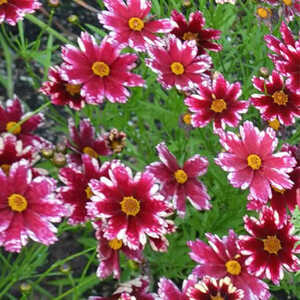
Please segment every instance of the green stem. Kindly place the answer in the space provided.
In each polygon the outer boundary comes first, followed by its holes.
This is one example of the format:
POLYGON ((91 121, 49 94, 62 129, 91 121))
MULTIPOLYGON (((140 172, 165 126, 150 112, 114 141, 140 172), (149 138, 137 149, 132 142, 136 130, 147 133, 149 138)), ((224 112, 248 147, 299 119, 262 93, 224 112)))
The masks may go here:
POLYGON ((58 32, 50 27, 45 23, 40 20, 34 16, 29 14, 28 14, 24 17, 28 20, 41 28, 41 29, 46 31, 51 34, 59 40, 63 42, 63 43, 67 43, 70 44, 71 42, 66 38, 58 32))

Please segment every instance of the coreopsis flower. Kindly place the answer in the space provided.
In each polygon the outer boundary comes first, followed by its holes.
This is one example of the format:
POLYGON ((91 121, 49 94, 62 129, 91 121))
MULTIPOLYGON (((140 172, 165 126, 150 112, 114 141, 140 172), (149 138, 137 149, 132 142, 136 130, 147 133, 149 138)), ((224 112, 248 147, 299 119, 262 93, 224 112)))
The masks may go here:
POLYGON ((105 238, 103 234, 104 232, 102 221, 99 221, 94 223, 96 230, 96 238, 98 241, 97 251, 100 262, 99 266, 96 273, 98 277, 103 278, 107 277, 112 274, 115 279, 120 279, 120 270, 119 253, 122 252, 124 253, 126 257, 137 262, 141 262, 143 258, 142 249, 133 250, 124 245, 122 241, 117 239, 109 240, 105 238))
POLYGON ((241 248, 241 253, 247 257, 245 263, 249 272, 254 275, 271 280, 275 284, 279 284, 279 281, 283 279, 284 275, 284 269, 290 272, 294 272, 300 270, 300 260, 295 254, 300 252, 300 247, 294 247, 299 240, 299 237, 293 236, 293 226, 288 220, 284 223, 280 223, 277 212, 266 206, 261 209, 258 221, 256 218, 247 216, 244 217, 245 228, 249 235, 241 236, 240 239, 239 244, 241 248))
POLYGON ((127 282, 121 283, 120 282, 119 286, 112 296, 110 297, 91 296, 88 300, 154 300, 154 296, 153 294, 148 292, 149 286, 149 278, 145 276, 141 276, 141 277, 136 278, 127 282))
POLYGON ((253 94, 250 99, 252 103, 260 112, 264 120, 272 120, 275 118, 277 118, 281 124, 288 126, 296 122, 294 117, 300 117, 300 90, 298 94, 291 89, 288 84, 286 86, 284 79, 277 71, 273 71, 268 81, 261 77, 253 77, 252 81, 255 88, 264 94, 253 94))
POLYGON ((155 179, 161 183, 161 193, 167 198, 172 198, 174 205, 180 217, 184 217, 186 209, 186 197, 194 207, 199 210, 207 210, 211 208, 210 197, 207 193, 206 186, 196 178, 205 174, 207 170, 208 164, 207 159, 197 154, 186 161, 183 166, 179 165, 175 157, 168 149, 165 143, 159 143, 156 147, 161 162, 155 162, 150 164, 146 169, 149 172, 155 177, 155 179))
POLYGON ((85 105, 85 98, 80 94, 81 86, 80 84, 71 84, 61 78, 61 70, 59 66, 54 66, 49 69, 48 77, 49 81, 44 82, 40 91, 51 98, 51 103, 55 105, 69 105, 69 107, 75 110, 81 110, 85 105))
POLYGON ((92 218, 103 218, 107 221, 107 225, 104 231, 104 237, 110 240, 116 239, 120 240, 131 249, 135 250, 144 247, 147 240, 147 236, 157 238, 163 235, 167 232, 168 224, 164 218, 169 208, 168 204, 164 201, 164 197, 157 193, 158 186, 155 184, 153 176, 148 173, 138 173, 133 178, 131 169, 117 161, 111 163, 111 167, 109 171, 109 178, 103 177, 98 180, 94 179, 90 181, 89 185, 94 195, 90 200, 94 201, 87 204, 88 211, 92 218))
POLYGON ((178 89, 185 90, 192 89, 197 84, 199 84, 203 81, 208 81, 209 77, 203 73, 211 68, 211 58, 207 55, 198 56, 197 54, 198 50, 195 41, 187 41, 183 42, 174 35, 170 35, 165 40, 161 40, 148 46, 148 52, 151 58, 145 59, 146 65, 159 74, 158 80, 164 88, 168 89, 174 86, 178 89))
POLYGON ((226 124, 235 128, 239 123, 241 119, 241 114, 247 112, 249 104, 248 101, 237 101, 241 94, 241 88, 239 82, 232 84, 226 81, 222 75, 220 75, 213 81, 212 85, 198 85, 198 94, 193 94, 185 99, 185 103, 193 114, 192 115, 191 122, 194 127, 206 127, 210 121, 213 120, 213 124, 215 129, 225 128, 226 124))
POLYGON ((13 163, 22 160, 20 159, 25 159, 32 163, 36 160, 37 156, 36 150, 32 146, 28 146, 24 147, 21 140, 17 140, 17 137, 9 133, 5 133, 0 136, 0 167, 5 174, 9 174, 10 167, 13 163))
POLYGON ((268 285, 258 278, 250 274, 247 269, 245 262, 246 257, 241 254, 238 242, 238 238, 233 230, 229 230, 229 235, 222 238, 207 232, 206 236, 209 242, 209 245, 200 240, 192 241, 188 241, 187 244, 191 250, 189 254, 192 259, 199 264, 194 269, 192 273, 200 277, 207 276, 213 277, 216 279, 221 279, 227 276, 231 279, 233 286, 244 291, 244 300, 252 300, 269 299, 270 295, 268 289, 268 285))
POLYGON ((20 252, 22 247, 26 245, 29 238, 37 242, 47 245, 53 244, 57 239, 55 235, 56 229, 51 222, 59 222, 62 216, 66 215, 66 210, 62 203, 55 197, 55 191, 56 185, 53 179, 43 176, 33 177, 29 162, 24 159, 11 165, 8 176, 0 168, 0 178, 1 190, 0 201, 1 205, 0 218, 0 226, 1 230, 0 237, 0 246, 4 246, 6 251, 15 252, 20 252))
POLYGON ((282 12, 284 16, 286 21, 288 22, 293 20, 295 15, 298 16, 300 16, 300 1, 298 0, 262 0, 265 2, 276 7, 277 6, 281 6, 283 10, 283 12, 282 12))
POLYGON ((0 24, 4 22, 8 23, 10 25, 16 25, 17 22, 23 19, 26 14, 32 13, 41 6, 40 2, 36 0, 0 0, 0 24))
POLYGON ((112 154, 111 150, 109 148, 105 139, 100 135, 95 135, 95 130, 91 123, 89 119, 85 119, 81 120, 79 124, 79 128, 76 127, 73 119, 69 119, 68 124, 69 133, 70 137, 70 141, 68 141, 68 147, 74 152, 68 155, 68 159, 72 162, 76 164, 81 165, 81 154, 87 154, 91 157, 95 158, 99 158, 99 156, 106 156, 112 154))
POLYGON ((182 291, 180 291, 176 285, 170 280, 165 278, 161 278, 158 284, 159 287, 158 292, 159 300, 175 300, 173 299, 180 300, 187 300, 191 299, 187 296, 187 291, 188 291, 190 287, 194 286, 197 282, 197 276, 193 275, 190 275, 187 279, 183 281, 182 287, 182 291))
POLYGON ((81 85, 80 91, 80 95, 85 97, 87 103, 92 104, 98 104, 103 102, 105 97, 112 103, 116 102, 125 103, 130 95, 130 93, 127 87, 144 86, 144 81, 141 76, 130 72, 136 65, 137 55, 129 53, 121 54, 122 46, 111 38, 106 37, 102 40, 101 45, 97 45, 95 39, 84 31, 78 39, 79 49, 71 45, 67 45, 62 48, 62 57, 64 61, 62 65, 62 78, 70 84, 75 85, 81 85))
POLYGON ((189 300, 204 300, 213 299, 240 300, 245 299, 243 290, 234 287, 229 277, 227 277, 217 280, 214 277, 204 276, 202 280, 194 286, 190 287, 188 291, 189 300))
POLYGON ((196 41, 197 46, 198 50, 198 55, 205 54, 208 50, 217 52, 222 50, 222 46, 212 41, 220 38, 221 31, 210 28, 204 28, 205 23, 205 19, 201 11, 197 11, 190 14, 188 22, 186 20, 185 16, 181 13, 175 10, 173 10, 171 14, 172 20, 178 25, 170 32, 183 41, 188 41, 192 40, 196 41))
POLYGON ((292 172, 293 168, 296 164, 296 160, 287 152, 280 152, 273 154, 278 142, 274 129, 268 128, 264 131, 259 131, 259 129, 253 126, 253 122, 247 121, 240 127, 240 137, 232 132, 219 131, 220 137, 220 142, 225 150, 225 152, 220 153, 215 160, 216 164, 229 173, 228 178, 231 184, 235 187, 243 189, 249 188, 251 196, 265 203, 272 195, 271 186, 280 189, 288 189, 292 187, 293 183, 290 179, 288 173, 292 172))
POLYGON ((72 211, 68 218, 68 223, 72 225, 78 224, 82 224, 90 219, 87 213, 86 204, 91 201, 93 194, 88 184, 91 179, 98 179, 103 176, 108 177, 108 172, 110 165, 109 161, 105 163, 100 167, 96 159, 86 154, 83 154, 81 159, 82 165, 79 169, 77 165, 73 165, 60 169, 59 174, 59 179, 66 185, 61 187, 60 187, 58 191, 60 199, 65 203, 72 207, 72 211))
POLYGON ((265 39, 268 48, 276 54, 267 54, 272 60, 276 68, 281 75, 288 77, 288 84, 291 84, 291 88, 295 90, 300 90, 299 86, 300 78, 300 43, 299 39, 295 40, 291 31, 287 25, 283 21, 280 28, 280 30, 283 41, 271 35, 266 35, 264 39, 265 39))
POLYGON ((15 135, 18 139, 22 141, 24 147, 31 145, 36 148, 41 149, 42 147, 46 147, 50 145, 50 143, 41 137, 33 134, 33 131, 42 125, 43 117, 41 113, 31 116, 30 117, 30 113, 24 114, 22 106, 20 101, 16 95, 13 100, 7 100, 6 104, 6 108, 1 106, 0 107, 0 133, 5 132, 9 132, 15 135), (21 123, 23 124, 16 124, 25 119, 27 120, 21 123))
POLYGON ((112 31, 111 34, 114 39, 119 44, 126 46, 128 45, 132 48, 138 51, 145 51, 146 47, 147 39, 153 41, 157 40, 156 33, 169 33, 172 29, 174 25, 172 23, 169 19, 160 19, 156 20, 148 16, 151 9, 151 1, 141 0, 130 1, 118 0, 103 0, 104 4, 108 11, 103 11, 98 15, 99 21, 105 28, 112 31))

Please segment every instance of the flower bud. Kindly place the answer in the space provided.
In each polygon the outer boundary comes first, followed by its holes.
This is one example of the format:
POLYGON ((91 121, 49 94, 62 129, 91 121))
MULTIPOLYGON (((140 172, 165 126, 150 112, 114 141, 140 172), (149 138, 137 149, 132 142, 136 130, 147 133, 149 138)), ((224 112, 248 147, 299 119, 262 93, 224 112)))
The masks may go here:
POLYGON ((53 164, 58 167, 62 167, 65 166, 66 162, 66 158, 64 154, 63 153, 55 152, 52 159, 53 164))

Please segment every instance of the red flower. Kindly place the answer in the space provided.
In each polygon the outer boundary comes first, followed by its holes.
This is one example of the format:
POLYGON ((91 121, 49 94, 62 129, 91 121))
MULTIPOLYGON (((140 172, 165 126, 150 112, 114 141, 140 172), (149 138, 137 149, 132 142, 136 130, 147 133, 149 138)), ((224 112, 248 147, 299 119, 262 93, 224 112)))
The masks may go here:
POLYGON ((0 226, 1 230, 0 237, 0 245, 5 247, 6 250, 12 252, 20 252, 21 248, 27 244, 29 236, 34 241, 47 245, 54 243, 57 239, 55 235, 56 229, 51 222, 59 222, 66 212, 66 210, 60 201, 55 198, 55 180, 42 176, 32 178, 32 173, 29 164, 26 160, 22 160, 11 165, 8 177, 0 168, 0 183, 1 187, 0 204, 0 226))
POLYGON ((55 66, 50 68, 48 76, 49 81, 43 83, 43 85, 40 91, 51 98, 51 103, 55 105, 69 105, 71 109, 78 110, 82 109, 85 105, 85 98, 80 95, 81 85, 79 84, 75 85, 69 83, 61 78, 61 70, 59 66, 55 66))
POLYGON ((182 287, 182 291, 180 291, 174 283, 170 280, 165 278, 161 278, 158 284, 159 288, 158 291, 158 295, 160 300, 175 300, 173 299, 180 300, 187 300, 191 299, 187 296, 187 292, 190 287, 195 285, 197 282, 197 276, 193 275, 190 275, 187 280, 184 280, 182 287))
POLYGON ((68 127, 69 127, 70 141, 68 141, 68 146, 74 153, 68 155, 69 161, 78 165, 81 165, 81 154, 87 154, 94 158, 99 158, 99 156, 106 156, 111 154, 113 152, 109 148, 104 138, 98 135, 95 138, 95 130, 91 123, 90 123, 89 119, 85 119, 81 120, 79 124, 79 128, 76 127, 73 120, 69 118, 68 127))
POLYGON ((129 0, 124 3, 126 1, 120 0, 103 0, 104 4, 109 11, 103 11, 98 16, 100 23, 103 24, 106 29, 114 31, 111 34, 113 38, 119 44, 126 46, 128 45, 138 51, 145 51, 146 40, 148 39, 152 41, 157 40, 155 33, 166 33, 170 32, 173 26, 169 19, 164 19, 154 20, 148 17, 151 9, 151 1, 141 0, 129 0))
POLYGON ((0 133, 5 132, 9 132, 17 136, 23 143, 24 147, 31 145, 39 149, 43 147, 49 147, 50 143, 42 138, 32 133, 35 130, 40 126, 43 120, 43 114, 37 114, 32 116, 27 119, 28 115, 23 113, 23 110, 19 99, 15 96, 13 100, 8 100, 6 103, 6 109, 0 106, 0 133), (26 118, 27 120, 19 126, 17 123, 26 118))
POLYGON ((81 85, 80 95, 85 97, 87 103, 92 104, 98 104, 103 102, 105 97, 111 102, 126 103, 130 94, 126 87, 144 86, 144 80, 138 75, 131 73, 130 70, 134 68, 137 57, 135 54, 125 53, 127 54, 120 54, 122 47, 115 41, 107 37, 103 39, 100 46, 97 45, 93 37, 87 33, 83 32, 78 40, 80 50, 71 45, 64 46, 62 50, 62 57, 65 62, 62 66, 62 75, 63 80, 67 81, 71 84, 77 85, 81 85))
POLYGON ((248 101, 237 101, 241 94, 240 84, 238 83, 231 84, 225 80, 223 76, 219 75, 216 80, 214 80, 212 85, 204 85, 200 84, 198 87, 199 94, 195 94, 185 99, 185 103, 190 111, 193 112, 191 124, 195 127, 205 127, 212 120, 214 120, 214 129, 225 128, 226 124, 233 127, 236 127, 241 119, 240 113, 246 113, 249 105, 248 101))
POLYGON ((229 277, 227 277, 217 280, 214 278, 208 276, 204 276, 202 280, 194 286, 190 287, 188 291, 189 300, 208 300, 213 299, 240 300, 245 299, 243 290, 234 287, 229 277))
POLYGON ((279 119, 280 123, 288 126, 296 122, 295 121, 294 117, 300 117, 300 91, 297 95, 289 86, 285 84, 283 77, 277 72, 273 71, 267 82, 262 78, 253 77, 252 81, 255 88, 264 94, 255 94, 250 97, 251 101, 254 106, 259 110, 262 115, 263 119, 268 121, 276 118, 279 119))
POLYGON ((282 223, 279 222, 278 214, 270 208, 265 206, 262 210, 259 216, 259 221, 253 217, 244 216, 245 230, 251 235, 240 237, 239 244, 241 248, 241 253, 248 257, 245 262, 247 266, 248 271, 255 276, 264 277, 272 280, 274 284, 279 284, 279 280, 283 279, 283 267, 290 272, 297 271, 300 269, 300 260, 293 254, 300 253, 300 248, 298 247, 294 249, 296 242, 300 239, 292 235, 293 226, 289 221, 282 223))
POLYGON ((147 167, 147 171, 151 173, 162 185, 161 192, 166 198, 173 198, 174 206, 177 210, 180 217, 184 217, 186 209, 186 196, 194 207, 199 210, 206 210, 211 209, 210 198, 203 183, 196 178, 205 174, 207 170, 208 163, 207 159, 199 155, 195 155, 186 161, 182 167, 178 164, 176 159, 172 153, 170 153, 164 142, 156 146, 161 162, 154 162, 147 167))
POLYGON ((5 174, 9 174, 9 171, 12 164, 21 160, 21 159, 25 159, 32 163, 37 159, 37 153, 35 149, 31 146, 23 147, 22 142, 23 141, 17 140, 17 138, 13 135, 8 133, 1 136, 0 137, 0 167, 5 174))
POLYGON ((300 16, 300 1, 298 0, 262 0, 265 2, 271 5, 278 6, 282 6, 283 10, 283 15, 285 16, 285 20, 288 22, 293 20, 295 15, 298 16, 300 16))
POLYGON ((151 58, 145 59, 146 65, 159 74, 158 80, 164 88, 168 89, 174 86, 178 89, 186 90, 191 89, 196 85, 208 80, 210 78, 203 73, 211 67, 211 58, 207 55, 197 56, 197 49, 195 41, 187 41, 183 43, 173 35, 169 35, 169 37, 164 40, 148 45, 148 52, 151 58))
POLYGON ((68 219, 68 223, 73 225, 76 224, 80 224, 84 223, 90 219, 87 214, 86 205, 90 200, 93 195, 91 190, 88 185, 89 181, 92 179, 98 179, 103 176, 108 177, 108 170, 110 166, 109 162, 104 163, 100 168, 98 162, 98 161, 88 155, 84 154, 81 159, 82 161, 82 166, 79 168, 76 166, 65 167, 60 169, 59 176, 60 179, 66 186, 61 187, 59 190, 59 195, 63 202, 69 204, 72 208, 72 212, 68 219))
POLYGON ((41 6, 40 2, 36 0, 1 0, 0 3, 0 23, 5 22, 11 25, 16 25, 16 23, 20 20, 22 20, 25 15, 25 14, 32 13, 41 6))
POLYGON ((109 240, 104 237, 103 225, 102 220, 94 223, 96 230, 96 237, 98 241, 98 248, 97 246, 98 257, 100 261, 100 264, 97 270, 97 276, 101 278, 107 277, 113 273, 113 277, 120 280, 120 271, 119 252, 122 251, 128 258, 137 262, 141 262, 143 258, 142 249, 133 250, 124 245, 122 241, 117 239, 109 240))
POLYGON ((93 202, 87 205, 88 211, 91 216, 95 218, 104 218, 108 223, 104 233, 104 237, 110 240, 116 239, 121 240, 128 247, 135 250, 145 246, 147 235, 152 237, 157 238, 163 235, 167 232, 168 225, 165 219, 163 218, 166 214, 168 207, 163 197, 156 192, 156 187, 152 176, 148 173, 138 173, 133 179, 131 169, 116 161, 111 164, 111 168, 109 172, 109 178, 103 177, 98 180, 91 180, 89 185, 92 191, 96 195, 91 198, 93 202))
POLYGON ((149 280, 146 276, 142 276, 130 281, 122 283, 120 283, 118 288, 111 297, 106 297, 92 296, 87 300, 154 300, 154 298, 153 294, 149 293, 148 292, 149 284, 149 280))
POLYGON ((245 264, 245 257, 240 252, 238 245, 238 238, 233 230, 229 230, 229 234, 221 239, 218 236, 207 233, 206 236, 209 242, 210 246, 200 240, 190 241, 186 244, 191 248, 190 257, 199 264, 194 269, 192 273, 200 277, 208 275, 217 279, 221 279, 227 276, 231 279, 232 283, 235 287, 244 291, 244 300, 252 300, 269 299, 270 296, 267 284, 256 277, 249 274, 245 264))
POLYGON ((300 78, 300 41, 294 39, 292 33, 286 24, 283 21, 280 28, 280 30, 283 40, 282 41, 275 37, 271 35, 266 35, 265 40, 268 48, 277 54, 270 54, 268 55, 272 60, 276 68, 280 73, 282 75, 288 77, 287 83, 291 84, 291 88, 295 90, 300 90, 299 86, 300 78))
POLYGON ((185 16, 181 13, 175 10, 173 10, 171 14, 172 20, 176 23, 177 27, 175 27, 170 33, 174 34, 183 41, 195 40, 197 44, 198 50, 198 55, 206 53, 206 50, 209 50, 217 52, 222 50, 222 46, 218 44, 213 42, 212 40, 216 40, 220 38, 221 31, 209 28, 204 29, 205 19, 201 11, 197 11, 190 14, 188 23, 186 20, 185 16))
POLYGON ((245 189, 249 187, 251 196, 265 203, 272 196, 271 185, 279 189, 288 189, 292 187, 293 183, 290 179, 288 173, 292 172, 293 168, 296 164, 296 160, 287 152, 281 152, 273 154, 278 142, 274 132, 270 127, 265 131, 260 132, 250 121, 246 121, 240 128, 240 138, 232 132, 220 132, 220 141, 226 152, 221 152, 215 160, 216 164, 229 173, 228 178, 231 184, 235 187, 245 189))

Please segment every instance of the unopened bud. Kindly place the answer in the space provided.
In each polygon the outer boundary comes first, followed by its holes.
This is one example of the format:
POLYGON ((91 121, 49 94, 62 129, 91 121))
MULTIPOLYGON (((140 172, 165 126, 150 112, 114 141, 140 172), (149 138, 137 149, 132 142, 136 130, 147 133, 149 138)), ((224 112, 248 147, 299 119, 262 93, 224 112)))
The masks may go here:
POLYGON ((49 6, 56 7, 60 5, 60 0, 48 0, 48 4, 49 6))
POLYGON ((70 272, 71 271, 71 267, 67 264, 65 264, 60 267, 60 272, 66 274, 70 272))
POLYGON ((28 283, 24 282, 20 285, 20 289, 22 293, 28 293, 32 290, 32 286, 28 283))
POLYGON ((268 77, 269 75, 269 69, 266 67, 261 67, 259 70, 261 76, 264 77, 268 77))
POLYGON ((56 146, 56 151, 62 153, 66 153, 67 149, 66 144, 62 143, 58 143, 56 146))
POLYGON ((68 22, 73 24, 77 24, 79 21, 79 19, 77 15, 70 15, 68 18, 68 22))
POLYGON ((183 0, 182 2, 183 6, 187 7, 191 6, 191 1, 189 0, 183 0))
POLYGON ((58 167, 62 167, 65 166, 66 162, 66 158, 64 154, 63 153, 55 152, 52 159, 53 164, 58 167))
POLYGON ((42 149, 41 152, 41 153, 43 157, 48 159, 52 157, 54 153, 54 150, 50 148, 44 148, 46 149, 42 149))

